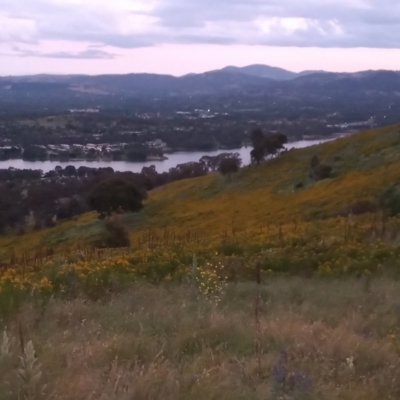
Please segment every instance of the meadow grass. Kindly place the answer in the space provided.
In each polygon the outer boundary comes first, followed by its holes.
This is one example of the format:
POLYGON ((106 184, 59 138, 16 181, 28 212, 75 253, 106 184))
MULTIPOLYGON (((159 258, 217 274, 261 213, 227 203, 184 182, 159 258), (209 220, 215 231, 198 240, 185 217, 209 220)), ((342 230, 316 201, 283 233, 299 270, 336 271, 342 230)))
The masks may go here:
POLYGON ((53 299, 44 306, 36 306, 32 303, 25 304, 18 315, 1 322, 1 330, 7 332, 9 351, 0 358, 0 400, 11 400, 23 398, 72 400, 101 399, 172 399, 258 399, 375 400, 398 399, 400 395, 400 282, 389 277, 373 278, 367 286, 362 279, 311 279, 273 276, 263 280, 260 290, 260 361, 254 349, 257 337, 254 315, 256 283, 228 283, 211 298, 191 284, 151 286, 144 283, 136 283, 126 291, 93 303, 84 298, 67 301, 53 299), (23 382, 17 372, 21 368, 20 329, 25 343, 32 341, 39 378, 34 381, 23 382))

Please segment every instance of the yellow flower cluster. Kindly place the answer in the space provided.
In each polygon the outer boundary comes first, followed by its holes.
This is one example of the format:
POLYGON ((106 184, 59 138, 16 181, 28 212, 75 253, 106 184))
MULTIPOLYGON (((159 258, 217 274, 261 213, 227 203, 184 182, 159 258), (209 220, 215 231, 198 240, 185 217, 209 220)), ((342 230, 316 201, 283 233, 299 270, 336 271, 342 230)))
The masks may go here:
POLYGON ((207 262, 204 267, 198 267, 197 272, 196 281, 198 286, 201 293, 210 297, 214 302, 218 304, 221 300, 221 296, 225 288, 226 284, 228 280, 228 276, 226 275, 225 266, 220 262, 214 264, 207 262))
MULTIPOLYGON (((116 282, 128 283, 141 279, 157 282, 183 279, 190 271, 193 254, 198 257, 197 282, 201 292, 208 295, 222 291, 228 275, 241 279, 254 277, 254 269, 256 264, 260 263, 263 271, 275 273, 295 273, 306 271, 323 275, 338 275, 360 273, 364 274, 372 272, 385 265, 397 263, 400 255, 400 248, 383 235, 380 226, 368 216, 360 216, 350 220, 343 218, 333 218, 309 222, 293 222, 280 225, 267 225, 226 235, 176 231, 172 241, 171 234, 155 229, 145 238, 140 236, 140 246, 134 242, 131 249, 119 250, 108 249, 86 255, 79 252, 57 257, 33 268, 18 266, 0 271, 0 292, 12 289, 18 291, 52 293, 63 290, 69 285, 88 292, 107 288, 116 282)), ((399 220, 394 218, 386 222, 386 232, 395 231, 399 225, 399 220)))

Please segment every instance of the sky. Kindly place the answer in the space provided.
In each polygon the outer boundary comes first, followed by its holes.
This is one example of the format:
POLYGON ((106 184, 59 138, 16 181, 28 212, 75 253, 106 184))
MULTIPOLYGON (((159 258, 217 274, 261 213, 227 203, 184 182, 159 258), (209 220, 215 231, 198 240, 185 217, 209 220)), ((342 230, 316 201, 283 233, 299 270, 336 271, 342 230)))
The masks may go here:
POLYGON ((20 75, 46 73, 61 74, 107 74, 141 72, 170 74, 178 76, 193 72, 198 73, 231 65, 242 66, 253 64, 265 64, 282 67, 296 72, 304 70, 355 71, 374 69, 387 69, 400 70, 400 0, 0 0, 0 75, 20 75))

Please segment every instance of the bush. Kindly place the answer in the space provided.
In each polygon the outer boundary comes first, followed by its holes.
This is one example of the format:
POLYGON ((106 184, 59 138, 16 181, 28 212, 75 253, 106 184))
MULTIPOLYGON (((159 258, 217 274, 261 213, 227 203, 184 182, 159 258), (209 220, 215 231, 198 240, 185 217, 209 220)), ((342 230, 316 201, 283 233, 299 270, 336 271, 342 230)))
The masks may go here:
POLYGON ((304 187, 304 183, 303 182, 299 182, 295 185, 295 189, 300 189, 304 187))
POLYGON ((388 215, 394 216, 400 214, 400 185, 393 185, 384 190, 379 197, 379 205, 385 210, 390 214, 388 215))
POLYGON ((244 250, 238 242, 229 240, 225 240, 221 245, 219 251, 219 253, 224 255, 225 256, 231 256, 235 255, 240 256, 244 254, 244 250))
POLYGON ((327 179, 331 177, 332 169, 332 167, 328 165, 322 164, 320 164, 311 171, 311 176, 315 181, 319 181, 325 179, 327 179))
POLYGON ((102 248, 115 248, 130 247, 130 242, 129 233, 123 224, 115 220, 105 220, 105 229, 103 233, 99 239, 94 242, 95 247, 102 248))
POLYGON ((374 213, 378 211, 378 206, 370 201, 368 200, 361 200, 354 203, 343 208, 339 211, 339 215, 343 216, 347 216, 351 214, 354 215, 360 215, 368 213, 374 213))
POLYGON ((310 165, 310 178, 315 180, 316 181, 323 180, 331 177, 332 167, 328 165, 322 164, 321 164, 318 156, 314 155, 311 160, 310 165))

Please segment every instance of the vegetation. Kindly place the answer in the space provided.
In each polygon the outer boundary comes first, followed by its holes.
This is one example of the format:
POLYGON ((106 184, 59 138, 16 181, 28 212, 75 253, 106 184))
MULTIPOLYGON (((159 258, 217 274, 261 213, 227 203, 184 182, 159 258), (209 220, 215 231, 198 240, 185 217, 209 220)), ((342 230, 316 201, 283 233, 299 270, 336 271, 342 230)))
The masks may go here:
POLYGON ((130 246, 130 242, 129 233, 124 225, 115 216, 105 220, 104 230, 100 236, 100 237, 93 240, 93 245, 97 248, 122 248, 130 246))
POLYGON ((241 162, 239 159, 235 158, 226 158, 221 161, 219 165, 219 171, 222 175, 226 175, 230 178, 233 173, 237 173, 239 171, 241 162))
MULTIPOLYGON (((400 181, 400 129, 399 125, 366 132, 315 147, 290 151, 261 163, 241 169, 228 180, 216 173, 189 179, 181 179, 153 190, 139 212, 118 215, 119 227, 97 219, 95 213, 84 214, 76 221, 64 221, 53 228, 24 234, 24 240, 10 232, 0 238, 2 268, 0 274, 0 327, 4 332, 0 371, 6 378, 0 384, 0 399, 13 400, 21 396, 36 398, 84 399, 88 398, 199 399, 354 399, 372 400, 397 398, 400 393, 398 380, 400 355, 398 310, 400 218, 397 213, 397 186, 400 181), (332 167, 332 174, 321 181, 311 176, 309 172, 322 164, 332 167), (97 240, 99 250, 90 245, 97 240)), ((198 172, 214 160, 202 160, 194 168, 176 167, 176 177, 198 172)), ((143 172, 149 180, 159 179, 150 167, 143 172)), ((121 204, 107 210, 116 211, 121 204)))
POLYGON ((13 400, 23 397, 40 399, 84 400, 88 398, 121 400, 130 399, 192 399, 277 400, 282 398, 308 400, 377 400, 398 398, 400 391, 398 376, 400 372, 399 354, 400 342, 398 319, 398 302, 399 282, 389 278, 373 279, 368 283, 359 279, 312 279, 265 276, 260 289, 259 331, 254 316, 256 283, 230 283, 208 294, 201 284, 176 286, 170 282, 157 287, 137 283, 122 293, 109 294, 103 302, 91 302, 81 298, 68 300, 52 299, 35 307, 33 303, 23 305, 18 316, 2 324, 2 352, 0 356, 0 394, 2 400, 13 400), (25 343, 25 355, 21 351, 21 343, 25 343), (255 351, 258 340, 260 344, 260 353, 255 351))
POLYGON ((317 181, 330 178, 331 176, 332 171, 332 167, 328 165, 321 164, 319 158, 315 154, 311 160, 310 178, 315 180, 316 181, 317 181))
POLYGON ((265 137, 261 129, 257 129, 252 132, 251 137, 253 148, 251 152, 251 156, 252 162, 256 162, 258 164, 263 160, 265 156, 270 157, 281 154, 279 153, 284 150, 284 146, 288 141, 287 137, 281 133, 276 133, 265 137))
POLYGON ((144 199, 147 191, 174 181, 203 176, 219 168, 220 163, 226 159, 234 159, 233 163, 239 167, 241 163, 238 153, 223 153, 216 156, 204 156, 197 162, 191 162, 180 164, 166 172, 158 173, 154 165, 149 167, 143 167, 141 173, 115 172, 111 167, 98 169, 82 166, 77 169, 74 165, 69 165, 64 168, 58 166, 53 170, 43 174, 42 170, 22 170, 6 169, 0 170, 0 190, 2 194, 0 201, 0 234, 13 229, 21 232, 34 225, 38 231, 44 226, 53 226, 55 220, 64 220, 78 216, 92 209, 100 210, 100 202, 105 211, 99 213, 104 217, 113 208, 114 213, 121 206, 114 203, 125 202, 125 210, 129 210, 130 204, 126 195, 126 186, 122 193, 116 182, 121 180, 136 187, 137 196, 144 199), (124 199, 115 197, 119 193, 124 199), (96 200, 90 195, 94 193, 96 200), (110 180, 115 182, 110 184, 110 180))
POLYGON ((111 216, 112 214, 117 212, 121 213, 126 212, 137 212, 143 208, 142 201, 146 198, 147 194, 139 189, 135 184, 121 178, 111 178, 102 181, 93 188, 89 195, 88 201, 90 206, 99 213, 99 217, 103 219, 107 216, 111 216))

